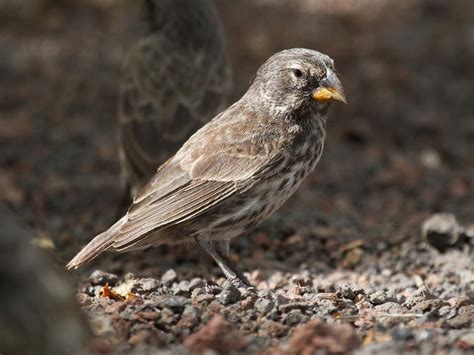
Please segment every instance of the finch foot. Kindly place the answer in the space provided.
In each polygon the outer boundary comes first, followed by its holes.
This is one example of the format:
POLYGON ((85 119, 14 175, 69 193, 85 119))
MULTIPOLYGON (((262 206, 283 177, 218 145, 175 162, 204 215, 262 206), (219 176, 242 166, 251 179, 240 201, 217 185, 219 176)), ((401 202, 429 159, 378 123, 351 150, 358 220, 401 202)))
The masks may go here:
POLYGON ((237 288, 241 287, 246 288, 252 287, 250 283, 247 279, 230 261, 227 256, 214 245, 208 241, 196 239, 196 240, 201 247, 208 252, 208 253, 215 261, 221 269, 228 281, 237 288))

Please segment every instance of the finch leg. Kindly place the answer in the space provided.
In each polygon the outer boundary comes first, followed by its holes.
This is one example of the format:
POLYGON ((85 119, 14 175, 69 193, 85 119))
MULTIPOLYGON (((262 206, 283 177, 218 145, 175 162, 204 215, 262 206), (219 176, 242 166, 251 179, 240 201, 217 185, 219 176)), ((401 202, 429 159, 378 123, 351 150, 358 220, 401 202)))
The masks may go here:
MULTIPOLYGON (((228 281, 232 284, 237 287, 243 286, 244 287, 251 287, 251 285, 244 275, 234 267, 226 255, 214 245, 208 241, 201 240, 197 240, 198 244, 212 257, 221 269, 228 281)), ((224 250, 228 248, 228 244, 224 244, 224 250)))

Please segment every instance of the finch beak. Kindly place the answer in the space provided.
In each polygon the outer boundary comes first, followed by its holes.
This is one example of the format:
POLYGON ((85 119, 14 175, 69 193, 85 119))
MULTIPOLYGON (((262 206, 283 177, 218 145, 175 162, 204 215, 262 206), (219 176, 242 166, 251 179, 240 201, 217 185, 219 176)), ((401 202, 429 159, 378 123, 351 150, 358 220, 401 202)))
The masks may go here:
POLYGON ((321 101, 340 101, 347 105, 347 102, 341 82, 333 72, 328 70, 328 73, 326 78, 322 80, 319 87, 313 91, 312 95, 314 100, 321 101))

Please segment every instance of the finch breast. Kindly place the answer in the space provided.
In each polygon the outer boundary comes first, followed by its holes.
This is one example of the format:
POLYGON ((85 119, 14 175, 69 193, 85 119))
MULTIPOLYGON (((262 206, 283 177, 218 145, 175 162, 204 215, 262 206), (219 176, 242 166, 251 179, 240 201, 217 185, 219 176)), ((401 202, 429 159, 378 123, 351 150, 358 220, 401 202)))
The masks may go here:
POLYGON ((322 154, 325 136, 324 123, 317 121, 311 133, 302 139, 296 141, 294 146, 283 158, 275 170, 271 171, 250 189, 234 196, 212 209, 204 216, 199 217, 199 227, 195 229, 193 235, 198 237, 214 240, 227 239, 235 237, 257 226, 275 212, 298 188, 301 183, 315 168, 322 154))

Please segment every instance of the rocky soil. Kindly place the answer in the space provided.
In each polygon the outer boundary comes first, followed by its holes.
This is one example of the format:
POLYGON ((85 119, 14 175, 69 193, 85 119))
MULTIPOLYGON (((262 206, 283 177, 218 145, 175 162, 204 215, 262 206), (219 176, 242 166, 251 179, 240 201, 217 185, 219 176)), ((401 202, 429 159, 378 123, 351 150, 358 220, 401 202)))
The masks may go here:
MULTIPOLYGON (((93 334, 87 352, 98 353, 194 353, 343 354, 415 353, 430 354, 471 354, 474 350, 474 165, 473 68, 474 52, 473 3, 468 1, 397 0, 330 1, 217 1, 228 33, 229 50, 236 79, 236 98, 244 91, 257 67, 272 53, 283 48, 302 46, 319 49, 335 59, 350 104, 331 109, 325 153, 316 171, 281 211, 255 231, 234 241, 231 256, 247 274, 255 289, 243 290, 228 286, 212 261, 194 246, 161 247, 138 254, 106 254, 87 267, 70 274, 77 287, 76 300, 86 314, 93 334)), ((26 0, 21 4, 0 0, 0 199, 18 213, 34 232, 33 243, 47 249, 61 268, 91 237, 111 225, 121 196, 115 140, 117 80, 125 51, 143 32, 139 7, 131 0, 26 0)))

